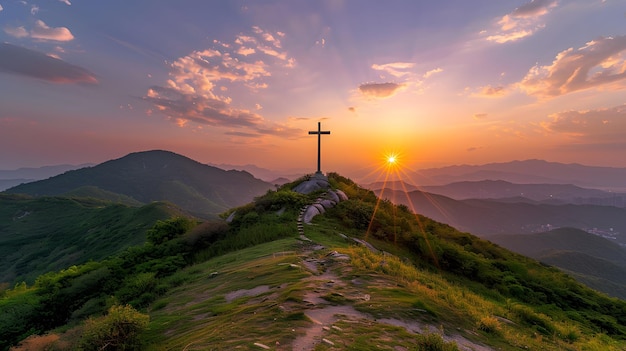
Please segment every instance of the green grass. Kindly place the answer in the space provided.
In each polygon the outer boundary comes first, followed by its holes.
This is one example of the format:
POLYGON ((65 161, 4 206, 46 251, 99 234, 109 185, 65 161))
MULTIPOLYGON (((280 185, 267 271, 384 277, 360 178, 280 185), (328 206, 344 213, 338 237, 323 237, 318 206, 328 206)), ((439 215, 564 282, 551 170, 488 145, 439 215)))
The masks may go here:
POLYGON ((92 260, 99 260, 120 252, 127 247, 144 244, 146 232, 157 220, 169 218, 180 213, 172 206, 162 203, 154 203, 141 207, 134 207, 91 199, 72 199, 56 197, 32 198, 0 194, 0 282, 7 282, 11 284, 22 281, 32 284, 37 276, 50 271, 56 271, 92 260))

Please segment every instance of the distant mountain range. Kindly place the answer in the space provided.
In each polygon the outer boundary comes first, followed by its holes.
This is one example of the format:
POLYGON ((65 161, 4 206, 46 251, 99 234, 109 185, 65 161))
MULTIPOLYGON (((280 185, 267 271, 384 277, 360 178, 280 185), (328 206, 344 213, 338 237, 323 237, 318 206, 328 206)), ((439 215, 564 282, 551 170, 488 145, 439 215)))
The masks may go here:
POLYGON ((405 180, 413 184, 417 184, 421 186, 432 185, 442 185, 464 181, 499 180, 522 184, 573 184, 581 187, 620 191, 626 189, 626 168, 622 168, 587 166, 578 164, 566 164, 536 160, 526 160, 501 163, 494 163, 482 165, 458 165, 439 168, 433 168, 407 172, 408 176, 405 180))
POLYGON ((609 294, 626 300, 626 249, 616 243, 578 229, 568 228, 562 228, 543 233, 490 236, 486 238, 510 250, 536 259, 542 262, 559 267, 576 277, 580 281, 591 287, 609 294))
POLYGON ((626 207, 626 193, 621 193, 592 189, 583 188, 570 184, 516 184, 501 180, 482 180, 478 181, 465 181, 452 183, 444 185, 420 186, 401 181, 384 182, 378 182, 367 185, 366 187, 373 190, 387 189, 412 191, 419 190, 452 198, 456 200, 475 199, 495 199, 508 202, 521 202, 553 204, 587 204, 626 207))
POLYGON ((70 165, 65 164, 63 165, 46 166, 35 168, 21 168, 14 170, 0 170, 0 191, 4 190, 17 185, 47 178, 58 175, 67 171, 94 165, 92 164, 70 165))
POLYGON ((168 151, 155 150, 133 153, 121 158, 105 162, 95 166, 69 171, 51 178, 20 185, 6 190, 6 192, 16 194, 20 193, 35 196, 73 196, 102 198, 109 200, 116 198, 127 204, 145 204, 155 201, 168 201, 196 216, 204 218, 213 217, 228 209, 248 203, 255 197, 260 195, 275 186, 254 177, 248 172, 235 170, 227 171, 203 164, 183 156, 168 151))
MULTIPOLYGON (((403 190, 387 190, 382 193, 382 197, 407 206, 418 213, 438 221, 449 224, 460 230, 469 232, 482 237, 498 234, 524 234, 541 232, 560 227, 571 227, 594 232, 599 235, 615 238, 618 243, 626 244, 626 209, 612 206, 586 205, 576 205, 572 204, 556 205, 533 203, 521 198, 517 202, 510 198, 505 201, 481 199, 456 200, 445 196, 416 190, 407 192, 403 190)), ((378 190, 375 194, 380 195, 382 191, 378 190)))

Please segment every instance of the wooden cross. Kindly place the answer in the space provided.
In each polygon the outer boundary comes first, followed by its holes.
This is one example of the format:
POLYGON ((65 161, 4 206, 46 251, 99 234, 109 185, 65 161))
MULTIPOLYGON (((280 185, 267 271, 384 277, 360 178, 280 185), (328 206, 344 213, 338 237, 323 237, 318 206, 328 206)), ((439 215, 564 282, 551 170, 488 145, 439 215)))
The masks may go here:
POLYGON ((317 173, 321 173, 321 135, 324 134, 330 134, 330 131, 322 131, 321 128, 321 122, 318 122, 318 130, 316 131, 309 131, 308 134, 310 135, 317 134, 318 136, 318 148, 317 167, 317 173))

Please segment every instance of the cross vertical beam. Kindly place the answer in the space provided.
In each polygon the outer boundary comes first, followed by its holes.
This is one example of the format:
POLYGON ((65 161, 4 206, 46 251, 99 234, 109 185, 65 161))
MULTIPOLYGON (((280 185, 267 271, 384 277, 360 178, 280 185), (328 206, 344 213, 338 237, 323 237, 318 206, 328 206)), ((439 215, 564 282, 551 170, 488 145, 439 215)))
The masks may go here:
POLYGON ((315 135, 315 133, 318 137, 318 148, 317 167, 317 173, 321 173, 321 135, 324 134, 330 134, 330 131, 322 131, 321 128, 321 122, 318 122, 318 130, 316 131, 309 131, 308 134, 311 135, 315 135))

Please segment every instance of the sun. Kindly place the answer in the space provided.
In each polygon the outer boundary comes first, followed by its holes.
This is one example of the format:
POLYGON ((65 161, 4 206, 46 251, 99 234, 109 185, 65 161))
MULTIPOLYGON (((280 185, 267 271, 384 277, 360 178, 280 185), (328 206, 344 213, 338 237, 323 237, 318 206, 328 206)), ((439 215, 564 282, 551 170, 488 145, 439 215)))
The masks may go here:
POLYGON ((390 165, 392 165, 396 163, 397 161, 397 156, 393 154, 387 156, 387 163, 390 165))

